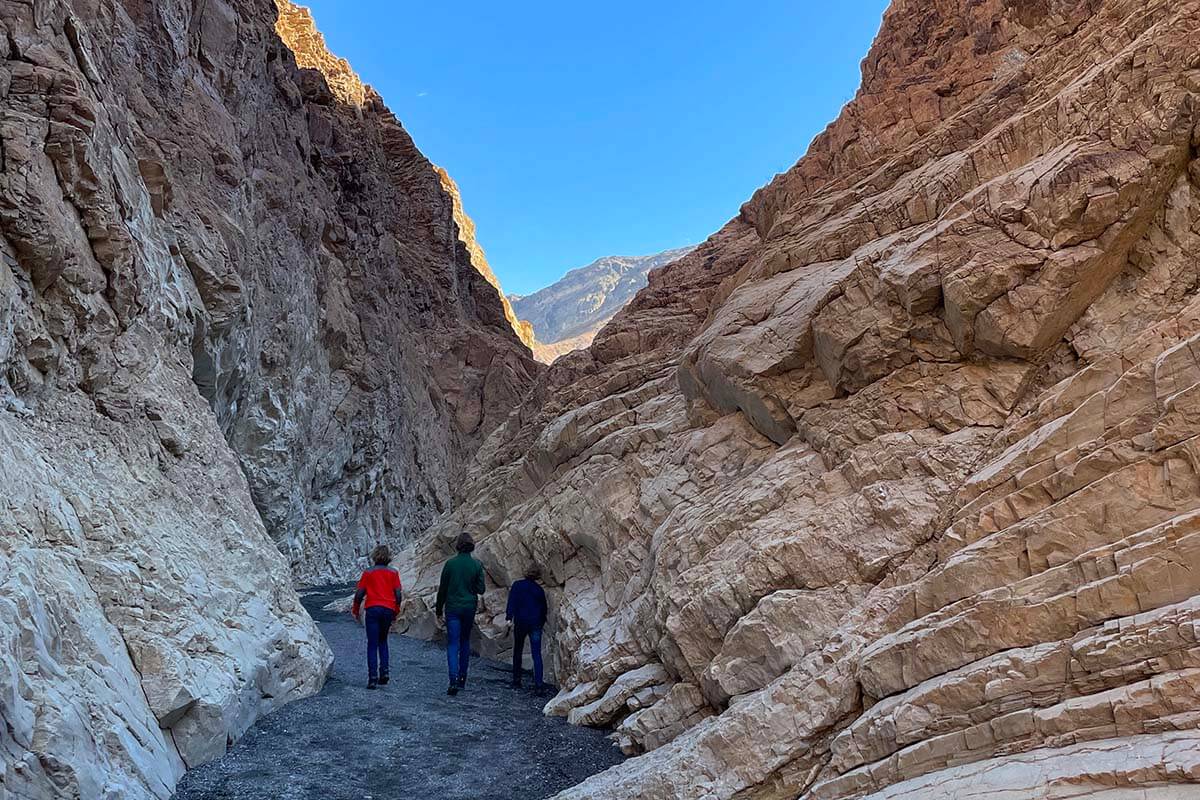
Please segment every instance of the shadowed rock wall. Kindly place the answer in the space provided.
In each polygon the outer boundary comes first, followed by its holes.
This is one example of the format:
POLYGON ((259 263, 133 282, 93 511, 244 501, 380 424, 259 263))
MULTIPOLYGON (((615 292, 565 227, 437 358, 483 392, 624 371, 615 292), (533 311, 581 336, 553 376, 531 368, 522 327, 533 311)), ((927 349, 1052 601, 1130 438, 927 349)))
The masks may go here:
POLYGON ((508 324, 499 294, 473 266, 439 176, 379 99, 334 58, 304 49, 320 42, 296 8, 281 6, 296 47, 326 70, 299 68, 276 29, 278 11, 272 0, 38 0, 0 0, 0 607, 0 794, 24 798, 167 797, 183 768, 218 756, 261 714, 320 688, 330 660, 328 648, 299 604, 291 581, 347 577, 376 540, 407 541, 452 504, 466 458, 513 406, 536 367, 508 324))

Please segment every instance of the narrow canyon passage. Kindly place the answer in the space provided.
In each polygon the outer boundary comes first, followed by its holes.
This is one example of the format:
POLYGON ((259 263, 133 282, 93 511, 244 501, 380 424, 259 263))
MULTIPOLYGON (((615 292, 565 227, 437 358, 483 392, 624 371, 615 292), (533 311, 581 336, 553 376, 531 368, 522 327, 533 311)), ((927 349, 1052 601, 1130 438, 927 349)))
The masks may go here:
POLYGON ((375 73, 408 83, 395 93, 373 88, 327 47, 311 11, 284 0, 0 0, 0 800, 400 800, 553 797, 557 800, 1200 800, 1200 0, 890 0, 865 59, 834 23, 831 56, 809 70, 791 60, 834 4, 734 14, 714 3, 661 14, 583 7, 595 25, 519 8, 455 16, 449 31, 416 22, 423 5, 338 3, 375 73), (503 664, 476 663, 466 693, 447 698, 442 647, 396 636, 390 686, 366 690, 363 629, 323 605, 348 589, 293 590, 356 578, 376 545, 390 546, 405 589, 404 632, 431 637, 442 568, 465 531, 486 579, 470 581, 485 653, 504 653, 510 588, 535 567, 546 593, 556 698, 511 691, 503 664), (831 85, 833 59, 861 66, 861 88, 812 140, 792 117, 831 85), (603 258, 542 290, 525 271, 587 241, 588 253, 646 251, 698 241, 687 254, 603 258), (410 72, 379 70, 376 55, 415 54, 410 72), (670 102, 634 97, 641 86, 662 88, 670 102), (778 153, 743 137, 772 130, 778 153), (538 92, 535 77, 553 73, 562 87, 538 92), (666 143, 676 165, 641 146, 666 143), (652 50, 656 68, 625 70, 652 50))
POLYGON ((345 589, 308 592, 302 599, 336 654, 332 672, 322 692, 261 719, 224 757, 188 773, 177 789, 175 800, 362 800, 366 798, 439 798, 443 800, 505 800, 516 797, 532 800, 548 797, 620 761, 622 756, 601 731, 568 725, 563 719, 544 717, 540 711, 547 697, 511 689, 505 665, 474 659, 468 689, 454 698, 446 697, 444 650, 429 643, 393 635, 391 639, 392 682, 385 690, 366 690, 363 633, 348 614, 323 611, 324 604, 347 593, 345 589))

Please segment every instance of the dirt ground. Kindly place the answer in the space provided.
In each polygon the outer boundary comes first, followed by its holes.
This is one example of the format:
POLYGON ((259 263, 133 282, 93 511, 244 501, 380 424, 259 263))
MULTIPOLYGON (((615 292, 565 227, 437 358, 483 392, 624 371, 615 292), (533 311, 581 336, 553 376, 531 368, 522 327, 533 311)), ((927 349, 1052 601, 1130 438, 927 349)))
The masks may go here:
POLYGON ((304 602, 336 653, 332 674, 320 695, 290 704, 258 722, 223 758, 189 772, 178 787, 177 800, 540 800, 621 761, 622 756, 601 731, 570 726, 561 718, 546 718, 540 711, 549 696, 511 688, 508 666, 473 658, 468 686, 454 698, 444 694, 447 683, 444 648, 405 637, 391 636, 391 684, 376 691, 366 690, 365 634, 349 615, 323 611, 324 603, 348 593, 345 586, 306 593, 304 602))

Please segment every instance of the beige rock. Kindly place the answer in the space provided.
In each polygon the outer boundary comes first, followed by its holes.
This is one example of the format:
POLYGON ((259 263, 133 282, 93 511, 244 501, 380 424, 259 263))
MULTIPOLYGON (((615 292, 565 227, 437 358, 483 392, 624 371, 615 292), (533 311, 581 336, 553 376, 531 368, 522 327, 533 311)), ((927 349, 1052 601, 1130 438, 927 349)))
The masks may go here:
POLYGON ((1185 797, 1198 791, 1191 737, 1200 716, 1193 607, 1200 590, 1197 551, 1200 288, 1199 4, 1191 0, 931 4, 896 0, 866 61, 861 91, 794 167, 754 195, 738 217, 691 254, 651 276, 650 285, 581 352, 559 358, 517 410, 482 446, 461 506, 440 520, 413 552, 418 597, 426 597, 455 530, 476 532, 491 583, 501 590, 531 557, 546 565, 552 592, 554 670, 564 689, 547 710, 593 725, 613 716, 618 744, 641 755, 560 795, 564 798, 688 798, 1185 797), (640 683, 647 665, 661 665, 674 685, 646 708, 624 682, 640 683))
POLYGON ((432 590, 456 533, 475 532, 489 581, 480 616, 481 650, 504 653, 503 591, 532 559, 544 565, 551 601, 548 665, 563 689, 545 709, 582 724, 614 725, 618 744, 638 757, 562 793, 561 798, 664 799, 1070 797, 1182 798, 1196 794, 1200 677, 1196 616, 1200 585, 1200 358, 1200 2, 1192 0, 895 1, 865 62, 861 91, 800 160, 694 252, 650 274, 647 287, 582 350, 541 371, 527 356, 452 190, 369 88, 326 49, 306 12, 249 0, 211 0, 174 14, 136 16, 111 1, 0 3, 0 474, 7 492, 0 510, 0 658, 2 787, 18 797, 167 797, 182 769, 220 754, 258 715, 320 686, 329 656, 287 581, 345 575, 380 538, 404 546, 409 632, 433 636, 432 590))
POLYGON ((712 686, 708 693, 725 703, 731 697, 760 689, 801 661, 809 652, 820 647, 843 622, 847 613, 860 602, 865 590, 858 585, 812 591, 782 590, 766 596, 748 613, 741 617, 725 637, 721 650, 710 663, 705 674, 705 686, 712 686))
POLYGON ((615 728, 615 737, 624 752, 631 754, 653 749, 670 741, 713 714, 699 688, 691 684, 675 683, 652 704, 643 704, 639 699, 639 705, 644 705, 626 718, 615 728))
POLYGON ((598 726, 611 723, 623 712, 630 710, 636 705, 635 696, 645 690, 664 686, 670 677, 660 665, 651 664, 621 674, 607 689, 602 696, 588 704, 571 708, 567 720, 573 724, 598 726))

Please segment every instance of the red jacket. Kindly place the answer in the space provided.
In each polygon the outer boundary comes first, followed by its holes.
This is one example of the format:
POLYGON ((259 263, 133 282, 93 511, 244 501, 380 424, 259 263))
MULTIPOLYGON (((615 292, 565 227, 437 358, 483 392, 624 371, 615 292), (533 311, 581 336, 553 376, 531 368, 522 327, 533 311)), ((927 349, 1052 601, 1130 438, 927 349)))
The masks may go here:
POLYGON ((377 565, 363 572, 357 586, 352 612, 357 616, 365 598, 366 608, 377 606, 385 607, 397 613, 399 609, 399 598, 401 591, 401 580, 398 572, 390 567, 377 565))

